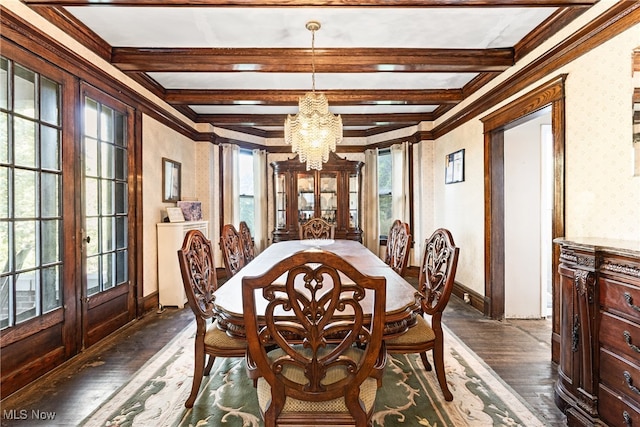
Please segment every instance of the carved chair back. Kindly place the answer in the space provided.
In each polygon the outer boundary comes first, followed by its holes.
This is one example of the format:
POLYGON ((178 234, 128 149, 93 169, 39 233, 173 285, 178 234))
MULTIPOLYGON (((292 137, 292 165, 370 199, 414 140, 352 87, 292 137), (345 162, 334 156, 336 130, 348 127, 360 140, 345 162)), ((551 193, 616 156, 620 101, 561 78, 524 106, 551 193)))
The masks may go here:
POLYGON ((409 225, 399 220, 395 220, 392 225, 388 234, 385 256, 384 262, 393 268, 392 269, 402 276, 404 275, 408 261, 412 239, 409 228, 409 225))
POLYGON ((245 264, 251 262, 255 257, 255 249, 254 244, 249 227, 248 226, 245 221, 240 221, 238 233, 239 232, 243 250, 245 264))
POLYGON ((335 226, 332 224, 321 218, 312 218, 305 223, 300 226, 300 240, 311 239, 333 239, 335 231, 335 226))
POLYGON ((220 240, 220 244, 223 256, 226 273, 228 278, 234 275, 243 268, 245 264, 244 252, 240 235, 233 225, 234 224, 225 224, 222 229, 220 240))
POLYGON ((335 399, 342 398, 343 413, 358 426, 366 426, 372 409, 363 404, 360 388, 375 392, 378 383, 373 376, 383 369, 386 359, 386 351, 382 340, 384 325, 386 293, 386 278, 364 275, 341 257, 327 251, 310 250, 299 252, 277 264, 261 276, 243 278, 243 308, 248 346, 247 367, 259 373, 258 394, 266 426, 274 425, 289 417, 304 416, 294 408, 305 407, 307 415, 319 425, 327 425, 327 411, 338 417, 326 406, 335 399), (374 294, 372 318, 365 318, 361 302, 367 291, 374 294), (256 313, 256 304, 265 304, 260 300, 266 300, 264 323, 260 323, 256 313), (286 401, 288 410, 284 411, 286 401))
POLYGON ((459 248, 455 246, 451 233, 443 227, 435 231, 425 243, 425 249, 419 276, 419 288, 424 297, 422 301, 422 310, 426 313, 435 317, 432 321, 432 328, 439 327, 441 316, 449 300, 453 288, 459 253, 459 248))
POLYGON ((185 293, 190 307, 196 316, 198 328, 204 328, 205 320, 213 317, 213 293, 218 287, 215 266, 213 260, 212 248, 210 242, 200 230, 189 230, 185 236, 182 247, 178 252, 178 259, 181 271, 185 293))

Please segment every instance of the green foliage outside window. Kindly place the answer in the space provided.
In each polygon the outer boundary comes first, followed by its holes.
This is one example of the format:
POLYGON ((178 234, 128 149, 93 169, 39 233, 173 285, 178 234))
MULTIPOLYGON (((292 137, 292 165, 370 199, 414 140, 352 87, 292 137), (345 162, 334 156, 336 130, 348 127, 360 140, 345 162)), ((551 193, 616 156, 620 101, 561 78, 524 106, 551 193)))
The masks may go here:
POLYGON ((239 191, 239 221, 245 221, 252 233, 254 233, 254 185, 253 162, 253 155, 251 151, 247 150, 240 150, 238 163, 239 167, 238 173, 239 191))
POLYGON ((379 152, 378 159, 378 194, 379 198, 378 202, 379 208, 379 233, 381 237, 386 237, 388 232, 390 229, 393 222, 392 213, 392 169, 391 154, 389 150, 385 150, 379 152))

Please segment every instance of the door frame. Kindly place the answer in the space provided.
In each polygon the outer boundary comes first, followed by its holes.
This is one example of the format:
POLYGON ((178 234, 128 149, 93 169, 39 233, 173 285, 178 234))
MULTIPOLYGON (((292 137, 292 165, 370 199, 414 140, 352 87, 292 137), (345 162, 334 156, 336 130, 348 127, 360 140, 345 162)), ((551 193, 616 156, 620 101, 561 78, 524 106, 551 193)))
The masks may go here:
MULTIPOLYGON (((525 117, 551 105, 551 118, 554 143, 553 163, 554 177, 552 225, 552 239, 564 236, 565 225, 564 210, 565 154, 565 82, 568 74, 561 74, 514 101, 481 119, 484 125, 485 233, 485 288, 484 313, 488 317, 500 320, 504 318, 505 302, 505 293, 504 211, 504 131, 516 125, 525 117)), ((559 353, 558 282, 559 247, 555 245, 552 252, 553 289, 552 328, 552 359, 556 360, 559 353)))

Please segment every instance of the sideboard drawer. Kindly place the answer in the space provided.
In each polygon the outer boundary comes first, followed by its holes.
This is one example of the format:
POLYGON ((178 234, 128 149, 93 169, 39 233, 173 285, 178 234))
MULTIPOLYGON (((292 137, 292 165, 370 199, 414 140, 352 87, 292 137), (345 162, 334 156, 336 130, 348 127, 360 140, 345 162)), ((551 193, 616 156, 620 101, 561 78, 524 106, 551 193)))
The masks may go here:
POLYGON ((640 289, 639 287, 624 283, 608 278, 600 278, 600 303, 604 310, 615 312, 624 316, 633 321, 640 323, 640 289))
MULTIPOLYGON (((618 394, 621 393, 626 395, 631 401, 640 406, 640 367, 633 363, 634 361, 623 359, 611 353, 608 350, 600 349, 600 378, 601 382, 618 394)), ((637 358, 634 362, 638 362, 637 358)))
POLYGON ((625 399, 618 396, 603 384, 600 384, 598 410, 600 417, 609 427, 636 427, 640 426, 640 409, 625 399))
POLYGON ((603 346, 608 348, 614 353, 619 354, 630 360, 640 360, 640 326, 624 319, 606 312, 601 313, 601 319, 599 331, 600 342, 603 346))

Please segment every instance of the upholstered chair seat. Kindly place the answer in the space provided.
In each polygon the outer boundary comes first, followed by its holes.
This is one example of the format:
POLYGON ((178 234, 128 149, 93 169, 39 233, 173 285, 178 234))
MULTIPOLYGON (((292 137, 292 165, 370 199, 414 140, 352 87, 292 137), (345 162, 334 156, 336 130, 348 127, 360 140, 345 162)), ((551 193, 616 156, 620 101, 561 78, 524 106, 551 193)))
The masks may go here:
POLYGON ((209 354, 214 352, 223 355, 226 349, 230 352, 230 356, 237 357, 239 354, 244 355, 243 353, 246 349, 246 345, 245 341, 231 337, 224 331, 219 328, 217 319, 215 321, 209 324, 206 330, 204 338, 205 353, 209 354), (215 349, 212 352, 211 349, 215 349))
MULTIPOLYGON (((343 397, 331 400, 314 402, 287 397, 282 412, 284 416, 294 413, 344 413, 349 411, 343 397)), ((371 411, 375 402, 378 386, 376 378, 370 376, 361 384, 359 397, 367 413, 371 411)), ((265 412, 271 400, 271 388, 269 384, 264 378, 260 377, 257 381, 257 394, 261 411, 265 412)), ((289 365, 285 365, 282 372, 284 377, 298 384, 305 384, 307 380, 302 369, 289 365)), ((334 383, 347 377, 346 369, 342 366, 332 368, 328 371, 323 383, 328 384, 334 383)), ((364 352, 354 347, 346 351, 345 356, 358 361, 364 352)), ((280 348, 267 353, 271 362, 285 354, 280 348)), ((299 351, 307 357, 311 357, 311 352, 303 349, 299 351)))

